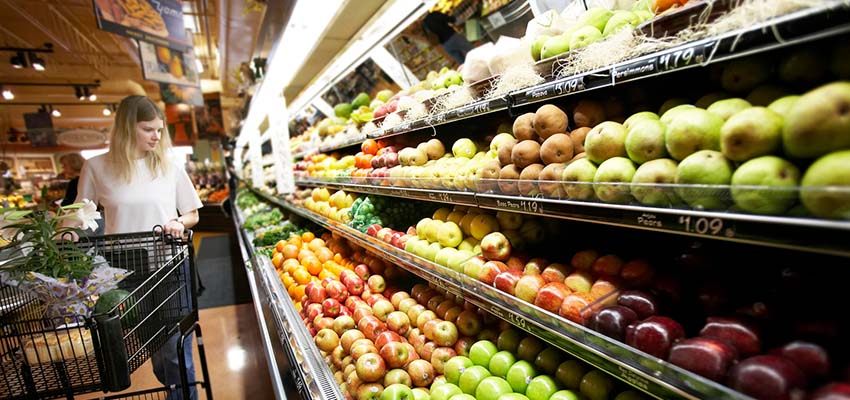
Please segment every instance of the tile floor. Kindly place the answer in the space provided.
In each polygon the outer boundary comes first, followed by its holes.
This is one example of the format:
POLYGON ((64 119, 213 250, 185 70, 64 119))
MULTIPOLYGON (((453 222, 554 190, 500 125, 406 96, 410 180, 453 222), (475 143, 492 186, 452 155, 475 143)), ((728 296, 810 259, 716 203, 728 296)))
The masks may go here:
MULTIPOLYGON (((216 399, 274 399, 274 394, 270 380, 253 304, 248 303, 200 310, 200 319, 213 394, 216 399)), ((154 375, 149 361, 138 369, 131 377, 132 386, 126 392, 142 390, 160 386, 154 375)), ((201 380, 200 361, 195 347, 195 362, 197 377, 201 380)), ((93 393, 77 397, 81 399, 98 399, 102 394, 93 393)), ((204 394, 199 394, 199 399, 205 399, 204 394)))

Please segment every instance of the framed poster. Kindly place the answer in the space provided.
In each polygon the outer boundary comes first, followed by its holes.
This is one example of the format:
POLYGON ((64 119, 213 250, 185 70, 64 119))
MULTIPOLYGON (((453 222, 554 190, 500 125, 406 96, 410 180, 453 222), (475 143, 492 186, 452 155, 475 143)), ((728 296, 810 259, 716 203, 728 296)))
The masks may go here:
POLYGON ((172 84, 160 83, 161 98, 165 104, 187 104, 195 106, 204 106, 204 99, 200 87, 183 86, 172 84))
POLYGON ((57 145, 55 132, 53 128, 51 114, 47 112, 37 112, 35 113, 24 113, 24 118, 29 140, 34 147, 48 147, 57 145))
POLYGON ((200 76, 196 69, 196 60, 192 51, 184 52, 179 51, 151 43, 143 42, 139 42, 139 49, 143 75, 144 79, 162 83, 186 86, 200 87, 200 76))
POLYGON ((199 138, 226 136, 224 129, 220 96, 220 93, 207 93, 203 95, 205 103, 203 107, 196 107, 195 111, 199 138))
POLYGON ((182 51, 189 51, 190 45, 184 29, 182 5, 180 0, 93 0, 94 9, 98 27, 102 30, 182 51))

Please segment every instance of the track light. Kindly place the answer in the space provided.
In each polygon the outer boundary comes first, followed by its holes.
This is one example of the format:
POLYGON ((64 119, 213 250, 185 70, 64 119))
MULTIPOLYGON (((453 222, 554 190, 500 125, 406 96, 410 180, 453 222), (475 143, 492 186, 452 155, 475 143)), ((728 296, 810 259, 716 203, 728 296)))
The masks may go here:
POLYGON ((11 57, 10 60, 11 65, 16 69, 22 69, 27 67, 27 61, 24 53, 19 51, 17 54, 11 57))
POLYGON ((2 95, 5 100, 13 100, 15 97, 13 93, 10 89, 5 88, 1 86, 0 85, 0 89, 2 89, 2 95))
POLYGON ((32 51, 31 50, 28 54, 29 59, 32 66, 36 71, 44 71, 45 69, 45 62, 43 58, 38 57, 36 53, 32 51))
POLYGON ((85 99, 85 94, 84 96, 82 87, 78 86, 75 86, 74 88, 75 92, 75 96, 79 99, 77 100, 84 101, 85 99))
POLYGON ((62 115, 59 109, 54 109, 51 111, 51 115, 58 118, 59 117, 63 116, 62 115))
POLYGON ((112 112, 110 108, 109 107, 105 107, 102 111, 102 114, 107 117, 110 116, 111 116, 112 112))

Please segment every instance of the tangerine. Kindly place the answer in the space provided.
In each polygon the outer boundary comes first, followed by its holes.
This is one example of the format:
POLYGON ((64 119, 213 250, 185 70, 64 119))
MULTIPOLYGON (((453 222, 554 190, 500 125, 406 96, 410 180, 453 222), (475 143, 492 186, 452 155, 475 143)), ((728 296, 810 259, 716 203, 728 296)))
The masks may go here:
POLYGON ((283 248, 287 241, 281 240, 276 243, 275 250, 277 252, 282 252, 283 250, 283 248))
POLYGON ((312 275, 305 269, 296 269, 293 275, 296 283, 300 285, 305 285, 311 281, 312 275))
POLYGON ((304 259, 302 264, 307 270, 311 275, 318 275, 322 270, 322 264, 319 259, 314 257, 304 259))
POLYGON ((276 269, 280 269, 285 256, 281 253, 277 252, 275 252, 271 260, 273 265, 276 269))
POLYGON ((361 150, 365 153, 371 155, 375 155, 378 151, 379 150, 379 146, 377 142, 373 139, 366 139, 361 145, 361 150))
POLYGON ((315 239, 315 235, 312 232, 308 231, 307 231, 302 234, 301 238, 303 241, 304 242, 309 242, 315 239))
POLYGON ((297 258, 300 251, 299 247, 293 244, 286 244, 281 251, 281 252, 286 259, 292 259, 297 258))

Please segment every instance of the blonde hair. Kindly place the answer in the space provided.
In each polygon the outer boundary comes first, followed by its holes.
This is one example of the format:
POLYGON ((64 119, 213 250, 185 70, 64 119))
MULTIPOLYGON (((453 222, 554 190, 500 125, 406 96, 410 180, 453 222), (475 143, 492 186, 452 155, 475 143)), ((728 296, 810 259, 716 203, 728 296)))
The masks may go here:
POLYGON ((81 170, 85 160, 79 153, 67 153, 69 154, 62 155, 59 159, 60 164, 63 164, 67 162, 68 167, 75 173, 79 174, 81 170))
MULTIPOLYGON (((110 147, 107 159, 115 169, 113 173, 124 182, 130 182, 136 173, 135 155, 137 144, 136 126, 138 122, 151 121, 159 117, 165 124, 165 117, 161 109, 146 96, 133 96, 125 97, 119 105, 115 117, 115 123, 111 135, 110 147)), ((171 147, 171 139, 166 125, 164 125, 160 139, 155 150, 147 153, 145 157, 145 164, 154 176, 163 176, 169 171, 170 167, 167 157, 168 152, 171 147)))

